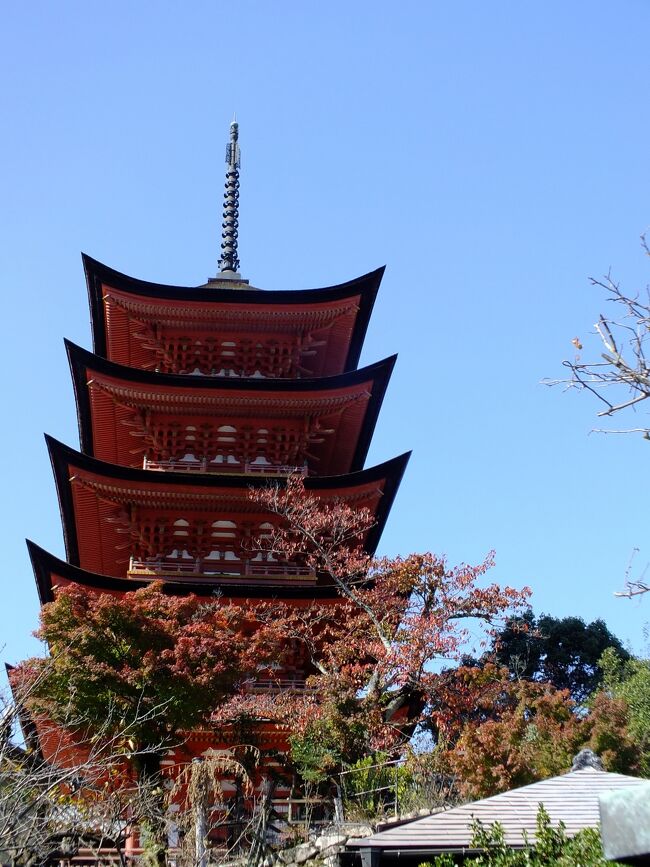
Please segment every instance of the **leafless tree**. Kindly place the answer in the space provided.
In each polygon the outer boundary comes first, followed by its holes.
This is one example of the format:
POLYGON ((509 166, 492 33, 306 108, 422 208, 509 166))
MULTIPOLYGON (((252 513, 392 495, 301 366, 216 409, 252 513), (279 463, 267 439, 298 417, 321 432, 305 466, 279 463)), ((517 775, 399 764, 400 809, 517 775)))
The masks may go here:
MULTIPOLYGON (((612 305, 611 314, 601 314, 594 326, 600 349, 599 356, 586 361, 581 354, 583 346, 578 337, 572 341, 578 352, 574 358, 562 362, 571 374, 568 378, 544 381, 550 385, 563 385, 589 391, 596 397, 602 407, 598 414, 600 418, 610 417, 627 410, 634 410, 650 396, 650 362, 647 356, 650 339, 650 287, 646 286, 641 292, 627 294, 609 273, 602 279, 590 278, 592 284, 604 290, 606 303, 612 305)), ((609 433, 641 433, 646 439, 650 439, 650 427, 641 425, 622 429, 602 431, 609 433)), ((644 234, 640 239, 645 255, 650 256, 647 238, 644 234)))
MULTIPOLYGON (((117 735, 114 719, 107 719, 103 730, 90 729, 83 719, 67 719, 63 725, 30 715, 24 708, 28 696, 15 687, 0 696, 0 864, 10 863, 14 867, 34 867, 66 861, 79 853, 99 864, 110 862, 126 867, 135 853, 128 848, 138 838, 138 853, 144 848, 145 860, 156 864, 160 854, 154 845, 147 859, 147 827, 167 827, 169 838, 168 856, 172 851, 176 862, 184 867, 206 867, 208 861, 240 859, 257 864, 265 849, 270 797, 257 799, 249 772, 259 762, 259 751, 252 746, 221 750, 209 750, 198 760, 180 763, 155 776, 142 777, 132 770, 133 763, 169 750, 169 743, 155 745, 134 753, 134 734, 146 720, 137 710, 131 720, 121 719, 117 735), (239 815, 236 803, 223 800, 223 779, 236 780, 245 800, 255 808, 239 815), (209 840, 222 828, 219 852, 210 849, 209 840)), ((164 715, 164 706, 148 712, 164 715)))
POLYGON ((634 559, 639 549, 634 549, 630 562, 626 570, 626 578, 623 590, 613 593, 617 597, 631 598, 642 595, 650 591, 650 582, 646 576, 650 564, 647 564, 640 575, 632 578, 632 572, 634 559))
MULTIPOLYGON (((585 361, 581 354, 583 345, 577 336, 572 341, 578 353, 572 360, 562 362, 571 374, 568 378, 544 381, 549 385, 562 385, 588 391, 597 398, 601 406, 598 417, 605 418, 629 411, 637 411, 641 403, 650 397, 650 361, 647 356, 650 346, 650 286, 636 293, 626 293, 609 273, 602 279, 590 278, 591 284, 604 290, 606 303, 611 306, 611 314, 600 314, 594 327, 600 350, 599 356, 585 361)), ((614 595, 631 598, 650 591, 650 584, 645 577, 645 572, 639 577, 631 577, 632 562, 627 569, 624 589, 614 595)), ((604 433, 640 433, 646 439, 650 439, 650 426, 641 425, 612 429, 594 429, 604 433)), ((650 256, 650 248, 645 234, 641 236, 642 248, 646 256, 650 256)))
POLYGON ((87 849, 98 858, 108 856, 126 866, 125 846, 133 828, 151 817, 152 812, 159 809, 160 799, 156 790, 161 784, 160 779, 143 781, 128 772, 131 735, 143 719, 137 713, 132 720, 120 720, 119 734, 114 734, 113 720, 107 720, 105 732, 97 731, 90 735, 83 719, 69 719, 64 726, 30 716, 25 709, 24 696, 9 689, 1 698, 0 729, 0 862, 29 867, 50 863, 73 856, 80 849, 87 849))

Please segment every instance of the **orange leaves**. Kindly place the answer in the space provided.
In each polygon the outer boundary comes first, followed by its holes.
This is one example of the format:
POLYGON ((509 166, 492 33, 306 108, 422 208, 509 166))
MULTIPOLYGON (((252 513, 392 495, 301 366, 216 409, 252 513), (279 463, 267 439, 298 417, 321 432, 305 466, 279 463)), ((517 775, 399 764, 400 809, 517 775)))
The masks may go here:
POLYGON ((501 678, 485 684, 482 705, 483 711, 469 716, 463 724, 460 736, 448 755, 451 770, 458 775, 462 794, 467 797, 483 797, 569 770, 572 758, 585 735, 581 719, 573 713, 574 705, 566 691, 558 691, 548 684, 509 680, 506 670, 499 671, 501 678))
POLYGON ((259 621, 254 609, 191 596, 168 596, 160 583, 120 596, 90 593, 72 585, 60 590, 55 601, 43 607, 39 636, 50 645, 52 659, 29 661, 29 669, 36 672, 36 687, 31 690, 31 702, 56 720, 83 719, 90 728, 105 731, 106 720, 114 717, 116 728, 123 719, 138 715, 137 738, 140 745, 161 744, 201 721, 239 692, 246 679, 254 676, 261 665, 273 665, 283 656, 285 637, 276 624, 259 621))
POLYGON ((600 755, 609 770, 628 772, 635 769, 639 751, 626 732, 627 716, 625 705, 602 693, 598 694, 588 712, 576 713, 576 707, 567 690, 558 690, 549 683, 510 679, 507 670, 488 665, 482 668, 459 669, 448 673, 446 688, 451 695, 458 686, 458 696, 455 700, 457 723, 446 758, 450 771, 457 775, 462 796, 469 798, 480 798, 568 771, 574 757, 581 748, 588 746, 600 755), (463 693, 471 702, 463 704, 463 693))
POLYGON ((320 583, 335 589, 338 598, 314 598, 311 603, 279 600, 233 605, 218 599, 208 602, 194 596, 169 596, 161 583, 119 597, 89 593, 74 587, 60 589, 56 601, 44 607, 40 635, 50 646, 54 657, 39 689, 39 699, 57 720, 73 705, 76 714, 100 729, 116 707, 120 720, 137 708, 140 714, 136 740, 146 744, 166 742, 195 725, 246 716, 291 725, 293 731, 304 732, 318 724, 346 747, 341 754, 353 760, 372 748, 392 749, 407 740, 420 719, 431 718, 451 731, 451 719, 470 715, 482 690, 491 690, 498 699, 498 688, 467 674, 453 682, 433 673, 441 661, 458 660, 466 646, 469 625, 476 620, 492 625, 524 605, 528 592, 484 583, 484 575, 493 564, 492 554, 479 566, 451 566, 431 552, 395 558, 371 558, 362 547, 374 519, 371 513, 337 502, 323 506, 305 488, 302 478, 290 477, 286 486, 250 492, 256 502, 282 520, 257 543, 278 559, 305 563, 314 569, 320 583))
POLYGON ((260 490, 251 489, 251 498, 263 508, 284 519, 283 526, 255 542, 262 548, 271 551, 290 561, 301 559, 312 568, 335 575, 342 573, 364 577, 371 559, 363 552, 363 540, 374 523, 374 517, 368 509, 354 509, 342 502, 331 502, 322 507, 317 498, 306 491, 302 475, 290 475, 284 487, 271 487, 260 490))
POLYGON ((385 749, 407 738, 418 720, 433 711, 441 713, 446 699, 439 679, 430 673, 436 661, 459 659, 468 638, 468 624, 475 619, 492 624, 523 607, 530 592, 495 585, 481 586, 482 577, 493 564, 492 552, 481 565, 449 567, 444 558, 428 553, 395 558, 370 558, 361 546, 374 518, 365 510, 356 511, 343 503, 323 506, 305 488, 302 478, 292 477, 286 486, 251 492, 252 499, 282 519, 271 540, 260 540, 260 544, 287 559, 304 560, 337 589, 340 599, 338 605, 314 603, 311 608, 298 614, 285 611, 285 622, 292 637, 302 642, 319 672, 316 678, 322 718, 347 720, 350 731, 363 719, 367 748, 380 742, 385 749))

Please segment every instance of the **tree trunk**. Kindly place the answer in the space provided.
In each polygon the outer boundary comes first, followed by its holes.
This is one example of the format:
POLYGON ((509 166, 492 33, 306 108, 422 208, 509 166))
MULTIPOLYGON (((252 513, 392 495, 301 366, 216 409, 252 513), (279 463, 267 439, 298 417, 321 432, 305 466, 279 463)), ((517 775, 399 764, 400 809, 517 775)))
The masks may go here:
POLYGON ((143 863, 148 864, 152 867, 162 867, 166 864, 167 844, 167 823, 164 791, 160 777, 162 756, 152 753, 140 757, 137 766, 139 783, 143 792, 143 817, 141 821, 141 846, 143 846, 143 863))

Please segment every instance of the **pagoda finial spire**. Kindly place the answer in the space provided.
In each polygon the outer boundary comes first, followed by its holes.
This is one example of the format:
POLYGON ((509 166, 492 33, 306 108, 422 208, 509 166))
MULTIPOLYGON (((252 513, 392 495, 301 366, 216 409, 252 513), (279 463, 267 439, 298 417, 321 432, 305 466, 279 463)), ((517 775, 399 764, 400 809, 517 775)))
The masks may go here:
POLYGON ((230 137, 226 149, 226 162, 227 166, 224 199, 224 204, 222 230, 221 257, 219 261, 219 269, 222 277, 239 276, 238 239, 240 149, 238 144, 239 130, 237 121, 234 116, 230 126, 230 137))

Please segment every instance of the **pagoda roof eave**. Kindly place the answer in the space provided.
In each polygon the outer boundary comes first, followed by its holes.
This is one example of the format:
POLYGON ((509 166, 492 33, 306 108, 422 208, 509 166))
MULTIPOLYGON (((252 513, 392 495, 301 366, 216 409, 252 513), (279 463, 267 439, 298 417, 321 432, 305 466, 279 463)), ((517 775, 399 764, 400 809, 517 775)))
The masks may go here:
MULTIPOLYGON (((75 564, 79 562, 79 553, 70 472, 70 466, 114 481, 150 485, 163 491, 175 488, 214 489, 239 489, 266 488, 270 480, 264 477, 250 477, 209 474, 192 476, 189 480, 187 474, 170 471, 162 473, 150 470, 129 468, 104 462, 69 447, 46 434, 45 437, 56 483, 67 559, 75 564)), ((380 500, 375 516, 375 522, 366 539, 366 549, 371 555, 375 551, 411 453, 407 452, 383 463, 366 469, 343 475, 323 477, 308 477, 304 480, 306 489, 318 493, 339 489, 348 490, 380 481, 384 483, 380 500)), ((287 481, 275 479, 274 484, 284 485, 287 481)))
MULTIPOLYGON (((32 714, 21 697, 15 681, 15 677, 16 667, 10 664, 5 662, 5 671, 11 695, 16 707, 18 721, 25 745, 26 749, 31 752, 31 759, 42 760, 43 756, 36 726, 32 714)), ((15 747, 21 756, 25 755, 22 747, 15 747)))
POLYGON ((94 350, 99 356, 106 356, 107 352, 105 325, 103 313, 103 295, 102 284, 107 283, 116 289, 142 297, 161 300, 237 304, 244 302, 250 307, 275 305, 314 304, 325 303, 360 295, 360 301, 345 365, 347 371, 357 366, 377 292, 385 270, 384 266, 352 280, 328 287, 297 290, 273 290, 178 286, 150 282, 131 277, 113 269, 82 253, 82 258, 88 291, 94 350))
POLYGON ((373 382, 371 396, 364 417, 351 465, 351 471, 361 470, 367 455, 383 400, 397 357, 394 355, 372 365, 333 376, 295 380, 288 379, 235 378, 157 373, 121 365, 103 358, 78 346, 66 339, 65 343, 73 381, 81 448, 84 453, 94 456, 92 428, 92 415, 87 376, 87 369, 127 382, 149 387, 177 388, 185 392, 207 390, 223 394, 246 391, 268 395, 274 392, 289 396, 304 392, 319 394, 356 386, 369 381, 373 382))
MULTIPOLYGON (((71 583, 102 593, 123 593, 130 592, 150 586, 150 581, 112 577, 87 571, 71 564, 53 555, 30 540, 25 540, 32 565, 39 599, 41 606, 55 600, 53 576, 58 576, 71 583)), ((290 599, 331 599, 340 596, 333 586, 281 587, 265 584, 254 584, 250 583, 245 586, 222 583, 217 580, 211 582, 193 583, 189 581, 160 580, 162 592, 169 596, 194 595, 214 598, 216 591, 221 596, 229 598, 290 599)))

